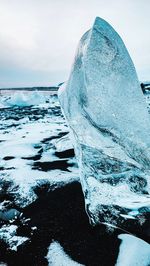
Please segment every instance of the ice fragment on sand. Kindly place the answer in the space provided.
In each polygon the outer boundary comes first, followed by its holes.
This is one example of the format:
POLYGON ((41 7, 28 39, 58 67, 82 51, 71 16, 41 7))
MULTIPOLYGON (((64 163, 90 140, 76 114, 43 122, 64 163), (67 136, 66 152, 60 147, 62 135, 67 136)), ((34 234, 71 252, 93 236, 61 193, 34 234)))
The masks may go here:
POLYGON ((149 179, 150 161, 150 120, 143 94, 141 89, 133 63, 127 50, 122 40, 115 30, 105 21, 100 18, 96 18, 93 27, 83 35, 80 41, 68 82, 59 88, 59 98, 63 112, 70 127, 71 132, 79 167, 82 186, 85 197, 86 208, 90 218, 95 223, 102 222, 117 225, 122 222, 123 217, 119 214, 124 214, 124 220, 129 211, 140 209, 144 207, 147 211, 150 204, 149 191, 150 183, 149 179))

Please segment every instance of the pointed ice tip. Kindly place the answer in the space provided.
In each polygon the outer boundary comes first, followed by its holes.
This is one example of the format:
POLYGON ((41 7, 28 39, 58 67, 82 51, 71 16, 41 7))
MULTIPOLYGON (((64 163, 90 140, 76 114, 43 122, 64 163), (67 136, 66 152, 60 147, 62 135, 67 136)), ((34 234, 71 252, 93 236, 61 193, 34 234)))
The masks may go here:
POLYGON ((93 25, 93 29, 97 29, 97 30, 101 31, 101 29, 107 27, 105 26, 109 24, 103 19, 99 17, 96 17, 93 25))
POLYGON ((114 31, 113 27, 105 20, 99 17, 96 17, 92 28, 95 29, 97 29, 100 33, 102 31, 106 33, 108 30, 109 32, 113 30, 114 31))
POLYGON ((108 24, 105 20, 99 17, 96 17, 94 22, 93 26, 102 26, 104 24, 108 24))
POLYGON ((97 17, 96 16, 94 23, 94 25, 99 25, 101 23, 102 19, 103 18, 97 17))

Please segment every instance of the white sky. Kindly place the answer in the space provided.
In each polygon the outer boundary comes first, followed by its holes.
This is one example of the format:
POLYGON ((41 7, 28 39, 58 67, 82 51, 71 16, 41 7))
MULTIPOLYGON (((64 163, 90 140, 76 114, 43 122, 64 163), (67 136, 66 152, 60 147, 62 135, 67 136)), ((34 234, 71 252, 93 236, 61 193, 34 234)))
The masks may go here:
POLYGON ((149 31, 150 23, 150 0, 61 0, 0 0, 0 87, 6 87, 44 85, 50 85, 59 83, 67 79, 78 42, 84 32, 90 28, 96 16, 100 16, 109 22, 122 37, 127 47, 134 62, 140 80, 150 80, 150 35, 149 31))

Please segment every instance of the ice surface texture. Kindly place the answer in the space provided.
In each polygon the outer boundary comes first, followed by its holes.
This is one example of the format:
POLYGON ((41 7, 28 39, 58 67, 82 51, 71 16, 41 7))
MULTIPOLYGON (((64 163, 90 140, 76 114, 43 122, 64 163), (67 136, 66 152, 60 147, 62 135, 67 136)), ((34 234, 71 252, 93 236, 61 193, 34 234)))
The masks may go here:
POLYGON ((62 109, 70 128, 80 171, 81 182, 85 198, 86 208, 90 218, 93 223, 103 222, 115 226, 121 226, 122 220, 131 219, 138 219, 148 211, 150 202, 149 194, 150 146, 150 120, 146 105, 133 63, 123 42, 117 33, 107 22, 100 18, 96 18, 93 27, 82 36, 77 51, 74 62, 68 82, 59 89, 59 97, 62 109))

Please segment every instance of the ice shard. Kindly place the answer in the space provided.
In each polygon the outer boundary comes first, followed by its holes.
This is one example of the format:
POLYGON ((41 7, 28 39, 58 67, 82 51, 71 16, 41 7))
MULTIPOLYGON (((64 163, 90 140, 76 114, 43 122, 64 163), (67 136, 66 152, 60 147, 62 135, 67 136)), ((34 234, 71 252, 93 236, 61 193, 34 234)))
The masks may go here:
POLYGON ((62 109, 70 128, 71 134, 80 171, 80 177, 85 199, 85 204, 87 212, 92 223, 103 223, 121 227, 123 222, 129 219, 135 220, 141 224, 144 219, 144 215, 149 211, 150 205, 150 198, 149 196, 150 186, 150 118, 146 107, 146 103, 140 86, 134 65, 126 48, 122 40, 115 30, 104 20, 97 17, 92 28, 83 35, 80 41, 70 75, 68 82, 60 88, 58 94, 62 109))

